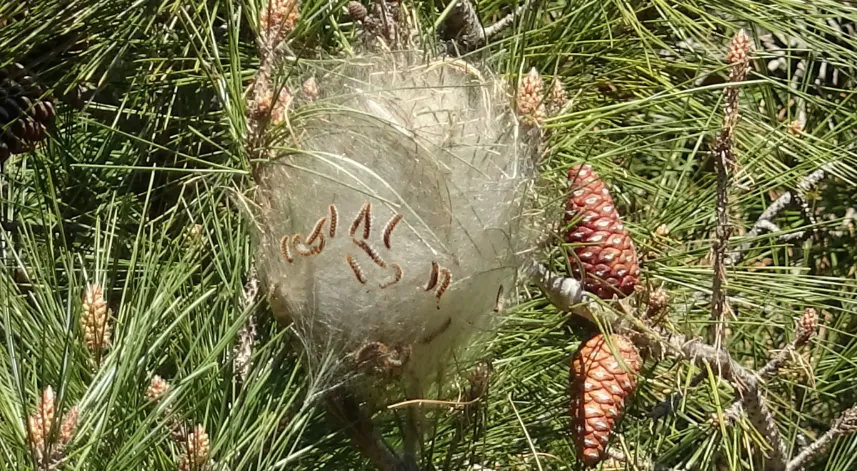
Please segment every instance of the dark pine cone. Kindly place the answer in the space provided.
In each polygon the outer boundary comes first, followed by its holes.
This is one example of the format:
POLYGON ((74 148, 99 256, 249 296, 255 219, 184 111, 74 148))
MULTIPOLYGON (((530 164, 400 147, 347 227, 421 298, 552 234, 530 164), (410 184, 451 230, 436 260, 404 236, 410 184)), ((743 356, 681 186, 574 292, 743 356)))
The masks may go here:
POLYGON ((0 163, 4 162, 13 154, 19 154, 33 149, 35 143, 44 139, 46 135, 46 128, 52 121, 55 115, 55 109, 50 99, 42 96, 44 91, 26 71, 20 64, 14 63, 0 69, 0 131, 0 163))
POLYGON ((604 183, 589 165, 579 165, 570 169, 568 175, 571 193, 567 205, 564 225, 574 224, 565 235, 566 242, 575 244, 574 249, 575 255, 571 257, 570 264, 574 276, 582 280, 587 291, 606 300, 616 297, 623 298, 633 292, 639 278, 640 270, 635 249, 629 233, 623 224, 608 190, 604 183))

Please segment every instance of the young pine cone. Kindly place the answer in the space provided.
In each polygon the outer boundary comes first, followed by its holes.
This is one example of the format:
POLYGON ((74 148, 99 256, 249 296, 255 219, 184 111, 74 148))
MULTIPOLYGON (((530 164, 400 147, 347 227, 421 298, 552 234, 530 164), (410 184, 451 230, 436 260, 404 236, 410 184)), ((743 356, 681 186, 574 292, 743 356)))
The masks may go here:
POLYGON ((587 291, 607 301, 615 296, 622 298, 631 294, 639 279, 640 270, 635 249, 629 233, 622 222, 607 188, 602 180, 595 174, 590 165, 578 165, 569 170, 569 181, 571 194, 568 201, 563 227, 567 227, 572 224, 565 236, 565 242, 576 244, 574 248, 575 256, 570 261, 573 276, 584 281, 584 286, 587 291))
POLYGON ((0 69, 0 129, 4 129, 0 134, 0 164, 8 159, 10 155, 23 153, 32 149, 34 143, 45 139, 46 127, 52 120, 55 114, 55 110, 51 101, 46 99, 42 99, 43 89, 35 84, 33 77, 29 76, 23 66, 19 64, 13 64, 0 69))
POLYGON ((580 346, 572 360, 570 372, 571 389, 570 413, 572 421, 572 438, 580 458, 586 466, 594 466, 605 457, 606 448, 617 421, 623 411, 626 398, 633 392, 635 385, 635 378, 643 363, 634 345, 625 337, 615 334, 610 336, 609 340, 599 333, 580 346), (613 355, 613 350, 621 356, 621 361, 613 355))

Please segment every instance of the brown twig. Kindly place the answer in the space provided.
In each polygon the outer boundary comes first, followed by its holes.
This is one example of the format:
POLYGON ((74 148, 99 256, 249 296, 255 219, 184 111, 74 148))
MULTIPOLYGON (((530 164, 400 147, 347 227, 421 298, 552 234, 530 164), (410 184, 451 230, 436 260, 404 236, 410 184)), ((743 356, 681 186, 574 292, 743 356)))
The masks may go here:
POLYGON ((749 71, 749 54, 753 46, 750 39, 742 29, 731 39, 727 60, 730 64, 730 83, 725 90, 725 113, 722 128, 713 148, 713 153, 717 175, 715 242, 712 249, 714 278, 712 286, 712 318, 714 322, 714 345, 719 348, 722 344, 725 335, 726 325, 725 319, 728 308, 726 301, 726 272, 725 267, 726 249, 729 239, 728 190, 735 161, 733 138, 734 129, 740 117, 739 108, 739 92, 738 84, 746 79, 749 71))
MULTIPOLYGON (((603 310, 597 314, 606 324, 613 325, 614 330, 627 336, 639 347, 648 349, 655 357, 669 356, 688 361, 704 369, 707 366, 718 373, 719 377, 730 384, 739 392, 743 406, 751 418, 751 422, 768 441, 774 451, 769 462, 773 469, 779 470, 784 469, 780 464, 784 461, 785 446, 770 413, 758 392, 761 378, 754 372, 746 368, 734 359, 725 349, 710 345, 698 338, 689 338, 683 335, 670 332, 665 327, 649 325, 632 315, 626 315, 620 318, 614 313, 603 310)), ((536 266, 530 270, 530 274, 536 276, 536 283, 544 290, 547 297, 557 302, 557 306, 564 310, 571 310, 583 297, 577 281, 563 278, 551 273, 545 266, 536 266), (570 289, 576 286, 577 290, 570 289)))
POLYGON ((344 389, 340 389, 329 394, 326 399, 327 407, 330 414, 364 456, 372 462, 380 471, 406 471, 407 467, 403 461, 394 454, 378 435, 370 419, 361 411, 360 406, 354 397, 344 389))
POLYGON ((259 18, 259 35, 257 40, 260 64, 251 89, 251 98, 248 104, 246 151, 250 160, 262 158, 265 153, 265 138, 268 122, 273 119, 280 113, 285 114, 288 103, 288 94, 284 95, 279 89, 275 94, 273 87, 273 76, 284 55, 286 36, 294 29, 299 7, 297 0, 269 0, 268 4, 262 11, 259 18))
MULTIPOLYGON (((733 359, 727 351, 707 344, 700 339, 673 333, 660 326, 650 326, 633 316, 618 317, 614 312, 602 310, 596 314, 606 324, 613 325, 615 332, 628 336, 639 347, 648 349, 655 357, 671 356, 688 361, 700 367, 708 366, 739 391, 741 397, 739 409, 746 410, 751 423, 766 439, 773 449, 768 462, 768 470, 800 471, 811 460, 829 446, 831 441, 837 436, 857 432, 857 409, 849 409, 835 421, 828 432, 786 464, 786 448, 778 429, 759 391, 761 380, 775 374, 795 350, 807 344, 818 330, 818 317, 815 309, 807 308, 798 322, 795 339, 758 371, 749 370, 733 359)), ((559 309, 568 310, 579 306, 585 295, 577 280, 560 277, 541 265, 535 265, 527 271, 547 296, 559 309)), ((650 463, 656 469, 660 469, 656 463, 650 463)), ((614 452, 614 459, 619 456, 614 452)))

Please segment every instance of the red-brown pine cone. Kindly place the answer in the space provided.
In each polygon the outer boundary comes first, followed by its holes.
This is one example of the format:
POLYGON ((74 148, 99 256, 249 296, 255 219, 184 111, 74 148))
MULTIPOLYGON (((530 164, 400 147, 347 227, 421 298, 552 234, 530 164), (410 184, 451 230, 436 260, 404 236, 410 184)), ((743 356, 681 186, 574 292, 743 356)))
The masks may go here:
POLYGON ((639 279, 640 270, 636 252, 631 237, 621 220, 608 189, 589 164, 575 166, 569 170, 570 195, 565 213, 564 226, 572 224, 565 236, 565 241, 574 244, 575 257, 571 257, 570 263, 573 276, 583 280, 585 290, 606 300, 616 297, 623 298, 631 294, 639 279))
POLYGON ((580 346, 572 360, 570 370, 571 392, 570 411, 572 422, 572 436, 579 457, 586 466, 594 466, 604 458, 607 445, 614 428, 624 409, 625 401, 635 389, 635 378, 642 366, 642 361, 634 345, 622 335, 610 335, 609 340, 599 333, 580 346), (613 356, 613 350, 621 356, 621 361, 613 356))

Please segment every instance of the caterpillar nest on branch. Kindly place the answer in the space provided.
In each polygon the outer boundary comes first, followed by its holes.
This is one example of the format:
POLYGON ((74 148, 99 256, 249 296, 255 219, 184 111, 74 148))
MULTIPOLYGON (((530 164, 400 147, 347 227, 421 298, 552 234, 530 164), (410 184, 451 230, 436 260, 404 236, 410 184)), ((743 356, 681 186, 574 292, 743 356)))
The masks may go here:
POLYGON ((341 61, 321 72, 315 69, 319 97, 293 109, 288 117, 292 135, 283 139, 283 145, 297 144, 298 149, 283 151, 255 172, 258 188, 259 270, 277 318, 292 322, 308 356, 313 374, 342 381, 342 371, 399 374, 425 385, 477 334, 489 331, 503 298, 514 291, 517 273, 524 261, 520 253, 531 245, 528 197, 535 175, 534 161, 536 146, 519 126, 504 85, 488 73, 462 61, 426 60, 423 54, 415 51, 367 56, 341 61))

